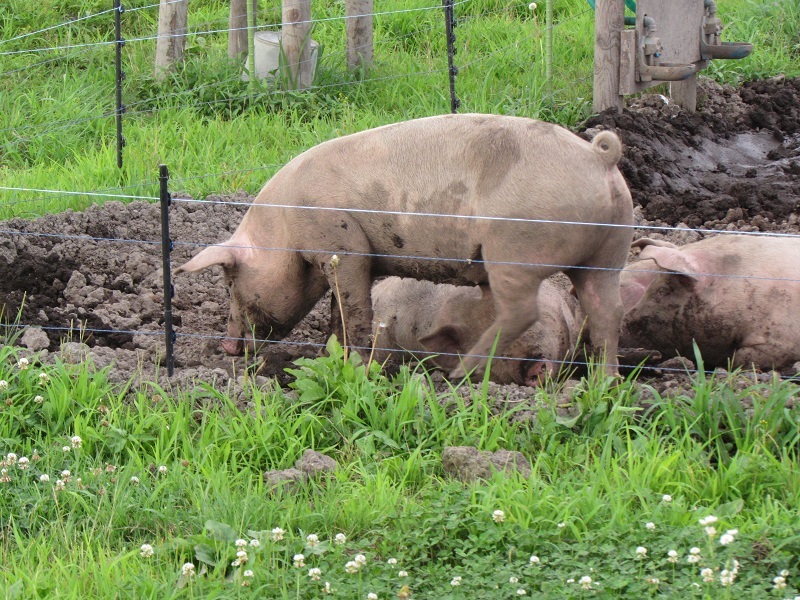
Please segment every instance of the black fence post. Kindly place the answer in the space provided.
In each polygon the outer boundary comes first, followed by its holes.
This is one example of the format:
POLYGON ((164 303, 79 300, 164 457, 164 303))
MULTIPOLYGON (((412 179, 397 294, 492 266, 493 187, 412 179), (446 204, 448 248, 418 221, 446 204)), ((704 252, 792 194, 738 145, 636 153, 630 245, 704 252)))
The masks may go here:
POLYGON ((120 0, 114 0, 115 38, 115 60, 116 82, 116 108, 115 112, 116 118, 117 148, 117 162, 118 168, 122 168, 123 162, 122 150, 125 144, 125 142, 122 131, 122 116, 125 111, 125 107, 122 102, 122 82, 125 77, 121 64, 121 54, 122 48, 125 44, 125 41, 121 34, 121 15, 124 10, 120 0))
POLYGON ((454 64, 454 55, 456 54, 454 29, 457 24, 454 15, 454 0, 443 0, 444 11, 445 15, 445 27, 447 42, 449 85, 451 105, 451 113, 455 114, 460 106, 460 101, 456 95, 455 88, 455 78, 458 73, 458 69, 454 64))
POLYGON ((174 370, 174 344, 176 337, 173 329, 172 312, 172 299, 174 295, 174 288, 171 278, 170 256, 173 246, 169 231, 169 208, 171 204, 171 196, 168 190, 169 171, 166 165, 160 164, 159 171, 162 242, 164 311, 164 320, 166 351, 166 363, 168 376, 172 377, 174 370))

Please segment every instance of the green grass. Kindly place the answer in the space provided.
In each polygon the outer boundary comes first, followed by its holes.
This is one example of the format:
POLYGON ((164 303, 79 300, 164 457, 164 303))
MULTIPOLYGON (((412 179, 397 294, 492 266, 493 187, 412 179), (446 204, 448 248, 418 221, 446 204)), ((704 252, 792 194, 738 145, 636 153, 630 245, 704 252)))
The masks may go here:
MULTIPOLYGON (((156 196, 157 164, 166 162, 174 178, 173 188, 197 197, 243 189, 254 194, 280 166, 307 147, 332 137, 394 121, 449 111, 446 58, 441 9, 385 14, 375 17, 375 67, 364 81, 344 68, 343 3, 330 1, 314 4, 315 36, 323 50, 314 90, 297 94, 263 88, 251 101, 239 67, 226 58, 226 2, 198 0, 190 6, 190 32, 185 63, 166 82, 157 82, 152 75, 155 40, 157 9, 134 10, 152 3, 136 2, 122 15, 124 36, 129 40, 123 50, 126 149, 123 169, 116 168, 113 45, 92 45, 57 51, 0 55, 0 140, 0 185, 4 187, 103 192, 118 195, 156 196)), ((588 116, 590 109, 594 17, 586 2, 555 0, 554 93, 549 96, 544 76, 544 5, 533 15, 525 4, 509 5, 492 0, 473 0, 457 6, 457 90, 464 111, 518 114, 574 125, 588 116)), ((733 0, 719 4, 727 41, 752 41, 757 49, 744 61, 716 61, 707 72, 721 81, 734 82, 781 73, 798 75, 800 13, 794 3, 733 0)), ((20 39, 15 37, 109 9, 111 2, 50 0, 34 3, 10 0, 0 7, 0 53, 113 41, 113 13, 107 13, 20 39)), ((80 209, 103 198, 3 190, 0 217, 33 215, 69 208, 80 209)), ((439 5, 435 3, 387 1, 375 4, 377 13, 439 5)), ((279 23, 277 6, 261 7, 259 25, 279 23)))
POLYGON ((784 382, 754 383, 738 374, 723 382, 698 376, 691 396, 655 400, 647 413, 637 408, 643 388, 627 381, 615 387, 601 375, 591 374, 576 398, 578 415, 568 419, 557 414, 554 389, 540 392, 534 421, 517 419, 514 411, 493 415, 492 400, 478 391, 468 402, 456 395, 442 403, 429 391, 424 374, 405 370, 387 379, 374 363, 368 370, 354 355, 345 361, 340 347, 331 342, 327 358, 298 361, 293 393, 247 384, 237 404, 228 392, 203 385, 190 392, 170 392, 151 385, 138 390, 110 385, 104 371, 89 366, 24 364, 16 350, 6 345, 0 354, 0 448, 3 458, 0 545, 0 587, 8 597, 124 598, 319 598, 326 580, 344 598, 395 597, 406 584, 416 598, 513 598, 521 588, 534 597, 586 597, 579 579, 590 576, 595 597, 767 597, 782 569, 791 572, 780 598, 795 593, 800 543, 797 533, 799 410, 788 406, 797 399, 797 386, 784 382), (440 463, 444 446, 467 444, 486 450, 518 449, 531 459, 531 476, 497 474, 490 480, 465 485, 446 476, 440 463), (308 447, 328 454, 340 464, 332 474, 292 489, 269 488, 262 477, 263 471, 290 468, 308 447), (722 587, 719 574, 739 563, 734 586, 722 587), (238 538, 247 540, 245 563, 234 567, 238 538), (362 553, 368 562, 356 573, 348 573, 345 565, 362 553), (711 515, 717 517, 711 537, 698 521, 711 515), (702 582, 700 568, 711 568, 715 582, 702 582), (722 534, 735 529, 733 543, 721 545, 722 534), (309 579, 309 568, 322 569, 321 581, 309 579), (745 399, 755 406, 752 415, 739 409, 745 399), (181 572, 187 561, 195 565, 194 577, 181 572), (699 548, 698 563, 688 563, 692 547, 699 548), (141 556, 143 543, 152 545, 154 556, 141 556), (304 554, 304 568, 293 567, 296 554, 304 554), (272 540, 275 527, 284 531, 283 540, 272 540))

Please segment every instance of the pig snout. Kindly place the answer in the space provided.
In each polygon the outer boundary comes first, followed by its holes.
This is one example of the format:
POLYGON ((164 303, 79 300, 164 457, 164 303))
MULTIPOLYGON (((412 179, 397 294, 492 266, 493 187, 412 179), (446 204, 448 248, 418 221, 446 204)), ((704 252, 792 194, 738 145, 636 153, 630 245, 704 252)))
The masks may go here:
POLYGON ((225 352, 229 355, 234 356, 240 356, 243 352, 244 345, 242 339, 232 338, 225 338, 221 341, 220 345, 225 352))
POLYGON ((535 360, 532 362, 526 361, 522 366, 524 384, 530 387, 539 387, 544 384, 548 377, 552 378, 557 372, 556 364, 548 360, 535 360))

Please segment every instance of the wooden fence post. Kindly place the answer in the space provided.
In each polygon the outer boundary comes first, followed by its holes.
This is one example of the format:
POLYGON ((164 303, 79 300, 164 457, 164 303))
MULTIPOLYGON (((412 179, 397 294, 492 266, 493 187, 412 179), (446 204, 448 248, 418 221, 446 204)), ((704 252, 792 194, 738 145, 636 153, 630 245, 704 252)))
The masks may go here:
POLYGON ((282 9, 282 28, 281 43, 286 62, 284 74, 291 89, 305 89, 311 85, 312 73, 313 68, 310 42, 311 32, 311 0, 283 0, 282 9))
POLYGON ((188 17, 188 0, 160 0, 158 27, 155 62, 155 76, 157 80, 164 80, 167 72, 174 63, 182 60, 185 48, 188 17))
MULTIPOLYGON (((228 57, 232 59, 240 58, 248 50, 247 9, 246 0, 231 0, 229 23, 228 52, 228 57)), ((257 0, 252 0, 253 12, 257 14, 257 0)))
POLYGON ((346 14, 346 54, 347 66, 349 70, 355 70, 360 68, 366 71, 373 65, 373 0, 346 0, 345 10, 346 14))
POLYGON ((595 15, 594 74, 593 95, 593 112, 601 112, 611 107, 621 112, 623 107, 623 98, 620 94, 620 35, 624 28, 624 13, 625 7, 624 0, 597 0, 595 15))

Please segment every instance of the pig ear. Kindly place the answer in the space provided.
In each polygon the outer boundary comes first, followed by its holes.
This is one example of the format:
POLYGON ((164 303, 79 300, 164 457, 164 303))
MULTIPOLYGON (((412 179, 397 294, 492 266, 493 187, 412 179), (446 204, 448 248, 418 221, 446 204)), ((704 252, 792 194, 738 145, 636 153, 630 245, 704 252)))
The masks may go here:
POLYGON ((463 352, 461 341, 461 336, 457 330, 451 326, 443 326, 434 330, 433 332, 419 340, 425 350, 429 352, 440 353, 446 354, 444 356, 440 356, 435 359, 435 363, 446 369, 455 368, 459 363, 459 359, 456 355, 463 352))
POLYGON ((236 254, 234 249, 225 245, 208 246, 194 257, 190 260, 176 269, 175 273, 186 272, 193 273, 204 269, 214 265, 221 265, 227 268, 233 267, 236 261, 236 254))
POLYGON ((657 240, 645 237, 634 241, 631 245, 632 248, 644 248, 650 246, 664 247, 668 248, 677 249, 680 247, 667 241, 657 240))
POLYGON ((647 246, 640 255, 640 259, 653 259, 660 268, 669 271, 678 273, 693 280, 697 280, 700 272, 695 260, 687 254, 676 249, 660 246, 647 246))

